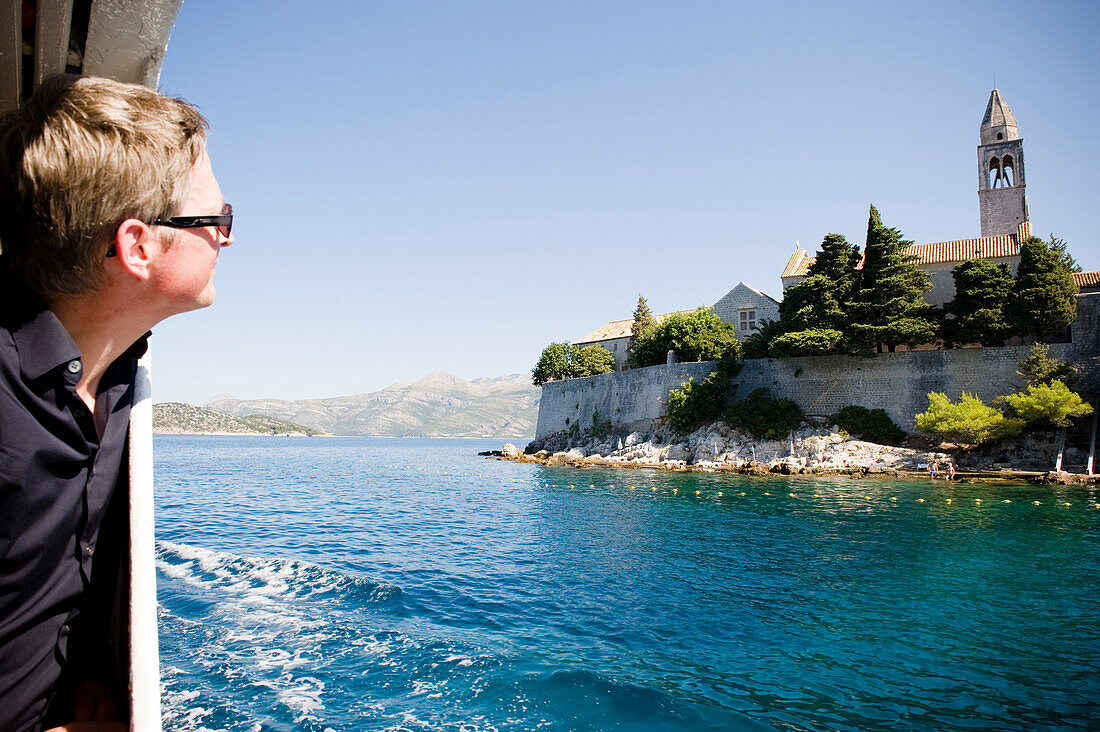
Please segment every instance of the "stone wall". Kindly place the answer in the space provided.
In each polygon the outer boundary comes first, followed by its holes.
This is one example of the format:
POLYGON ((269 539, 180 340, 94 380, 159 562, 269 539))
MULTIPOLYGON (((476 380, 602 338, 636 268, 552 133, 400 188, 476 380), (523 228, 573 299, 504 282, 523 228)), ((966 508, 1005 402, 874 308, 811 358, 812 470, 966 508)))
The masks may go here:
MULTIPOLYGON (((795 400, 808 415, 829 416, 848 404, 884 409, 900 427, 913 430, 913 416, 927 409, 927 393, 937 390, 956 400, 964 390, 988 401, 995 397, 1022 390, 1025 381, 1016 373, 1017 363, 1027 355, 1030 345, 997 348, 975 348, 881 354, 872 358, 841 356, 748 360, 734 382, 741 397, 762 386, 777 396, 795 400)), ((627 429, 648 429, 653 420, 665 414, 668 391, 679 386, 691 376, 700 381, 716 367, 716 362, 665 365, 544 384, 535 438, 543 437, 578 424, 581 430, 591 427, 593 412, 627 429)), ((1072 343, 1050 345, 1051 356, 1079 365, 1083 377, 1077 388, 1092 394, 1100 394, 1100 293, 1089 293, 1078 297, 1078 315, 1072 327, 1072 343)))
POLYGON ((536 430, 536 439, 579 425, 581 431, 591 427, 593 414, 598 411, 600 420, 607 420, 629 429, 647 430, 653 419, 663 415, 666 409, 668 392, 693 377, 698 381, 706 377, 715 367, 715 362, 699 362, 661 365, 543 384, 536 430))

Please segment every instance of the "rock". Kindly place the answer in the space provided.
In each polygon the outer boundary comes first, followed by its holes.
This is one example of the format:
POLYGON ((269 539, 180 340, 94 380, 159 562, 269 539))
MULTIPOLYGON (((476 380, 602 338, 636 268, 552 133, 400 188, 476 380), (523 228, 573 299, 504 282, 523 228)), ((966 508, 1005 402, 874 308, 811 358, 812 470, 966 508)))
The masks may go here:
POLYGON ((506 443, 502 448, 500 452, 503 457, 513 459, 518 457, 523 454, 516 446, 510 443, 506 443))
POLYGON ((1083 482, 1076 476, 1064 471, 1049 471, 1041 476, 1040 482, 1044 484, 1065 485, 1073 485, 1079 482, 1083 482))

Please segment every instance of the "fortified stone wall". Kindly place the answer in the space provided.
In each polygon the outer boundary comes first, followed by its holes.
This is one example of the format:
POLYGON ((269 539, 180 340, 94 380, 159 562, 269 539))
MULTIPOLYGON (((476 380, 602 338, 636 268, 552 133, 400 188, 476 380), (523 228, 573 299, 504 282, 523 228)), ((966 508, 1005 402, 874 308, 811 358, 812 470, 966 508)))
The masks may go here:
POLYGON ((549 382, 543 385, 536 431, 536 439, 576 426, 582 431, 591 427, 594 413, 598 412, 600 420, 608 420, 627 429, 648 429, 653 419, 663 415, 667 407, 668 392, 693 377, 699 382, 715 369, 715 361, 661 365, 588 377, 549 382))
MULTIPOLYGON (((873 358, 841 356, 748 360, 734 382, 741 397, 762 386, 777 396, 797 402, 808 415, 829 416, 848 404, 884 409, 899 426, 912 431, 914 415, 926 410, 928 392, 944 392, 954 401, 964 390, 986 400, 1021 390, 1026 384, 1016 372, 1018 363, 1026 356, 1031 346, 1012 346, 1001 348, 977 348, 880 354, 873 358)), ((594 412, 626 429, 648 429, 653 420, 665 414, 668 392, 693 376, 698 382, 716 368, 716 361, 658 366, 545 384, 543 388, 535 439, 578 425, 581 430, 591 427, 594 412)), ((1083 375, 1077 388, 1091 394, 1100 394, 1100 292, 1078 297, 1078 315, 1071 329, 1073 342, 1049 346, 1052 357, 1077 364, 1083 375)))

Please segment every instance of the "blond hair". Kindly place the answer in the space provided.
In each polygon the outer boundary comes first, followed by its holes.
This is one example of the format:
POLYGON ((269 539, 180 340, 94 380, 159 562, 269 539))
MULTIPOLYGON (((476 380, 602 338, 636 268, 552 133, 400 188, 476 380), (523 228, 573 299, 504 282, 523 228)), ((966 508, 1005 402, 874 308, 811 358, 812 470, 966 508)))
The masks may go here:
POLYGON ((104 275, 103 261, 120 224, 129 217, 147 222, 175 215, 190 194, 190 171, 204 150, 207 121, 188 102, 167 97, 142 86, 95 77, 61 75, 47 79, 23 106, 0 120, 0 246, 12 269, 42 296, 83 294, 101 285, 104 275))

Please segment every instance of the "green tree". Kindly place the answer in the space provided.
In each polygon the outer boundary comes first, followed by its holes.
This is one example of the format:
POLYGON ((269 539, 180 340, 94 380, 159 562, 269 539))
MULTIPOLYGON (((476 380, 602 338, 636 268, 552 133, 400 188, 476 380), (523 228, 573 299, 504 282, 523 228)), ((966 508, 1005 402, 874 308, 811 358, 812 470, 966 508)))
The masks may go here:
POLYGON ((1036 237, 1027 237, 1021 245, 1020 260, 1013 292, 1013 298, 1007 310, 1007 315, 1017 334, 1034 336, 1037 341, 1043 341, 1045 336, 1061 332, 1071 324, 1076 315, 1076 301, 1077 289, 1072 276, 1072 270, 1064 250, 1059 251, 1053 242, 1047 243, 1036 237))
POLYGON ((1033 428, 1058 427, 1067 427, 1072 419, 1093 413, 1092 407, 1083 400, 1081 396, 1072 391, 1062 381, 1054 380, 1049 383, 1029 386, 1026 392, 1021 392, 1005 397, 1005 401, 1017 416, 1033 428))
POLYGON ((1072 366, 1049 356, 1049 346, 1042 343, 1034 343, 1026 357, 1018 363, 1018 373, 1026 377, 1030 385, 1037 385, 1051 382, 1056 379, 1062 380, 1064 383, 1071 384, 1076 380, 1076 372, 1072 366))
POLYGON ((969 444, 978 444, 1019 434, 1023 426, 1023 420, 1017 418, 1009 419, 997 408, 985 405, 980 398, 964 392, 958 403, 952 403, 944 393, 928 393, 929 406, 926 411, 915 416, 915 426, 923 433, 936 435, 953 442, 969 444))
POLYGON ((743 344, 744 358, 765 358, 769 356, 770 345, 773 340, 783 333, 782 322, 764 319, 759 322, 757 329, 751 332, 743 344))
POLYGON ((648 305, 646 298, 639 294, 636 307, 633 313, 632 338, 627 357, 627 364, 632 368, 640 366, 634 352, 634 345, 645 339, 657 325, 657 321, 648 305))
POLYGON ((601 346, 595 345, 581 347, 565 342, 554 342, 544 348, 536 365, 532 372, 532 381, 538 387, 549 381, 589 376, 613 371, 614 359, 611 353, 601 346))
POLYGON ((572 377, 571 362, 571 355, 573 347, 569 342, 554 342, 544 348, 536 365, 532 371, 532 378, 534 385, 540 386, 549 381, 566 379, 572 377))
POLYGON ((838 318, 832 316, 840 314, 840 306, 833 294, 830 281, 824 274, 813 274, 785 290, 779 308, 780 321, 785 332, 791 332, 827 326, 838 318))
POLYGON ((1052 232, 1048 243, 1050 247, 1058 256, 1061 262, 1068 268, 1071 273, 1083 271, 1081 267, 1069 253, 1067 248, 1067 244, 1063 239, 1056 237, 1052 232))
POLYGON ((641 340, 634 343, 635 361, 638 367, 665 364, 668 350, 676 350, 679 360, 684 362, 718 360, 730 350, 740 356, 740 344, 736 339, 733 326, 723 321, 708 308, 700 308, 687 313, 672 313, 641 340))
POLYGON ((923 301, 923 294, 931 288, 928 274, 915 266, 916 257, 906 253, 912 242, 905 240, 897 229, 885 227, 876 208, 871 205, 863 266, 852 295, 850 313, 854 322, 851 328, 853 336, 868 348, 874 346, 880 353, 885 348, 893 352, 899 344, 915 345, 932 341, 938 333, 934 310, 923 301))
POLYGON ((571 356, 571 369, 573 377, 583 377, 612 372, 614 368, 614 356, 605 348, 598 345, 590 345, 582 347, 573 346, 571 356))
POLYGON ((821 295, 811 323, 805 327, 815 328, 831 328, 843 331, 848 324, 847 313, 847 304, 858 281, 860 256, 858 246, 851 244, 841 234, 831 233, 825 236, 820 250, 808 271, 809 278, 819 275, 825 278, 825 292, 821 295))
POLYGON ((1012 328, 1006 317, 1005 310, 1011 298, 1014 281, 1009 266, 979 259, 970 259, 956 266, 952 272, 955 290, 955 298, 944 307, 946 311, 955 317, 944 320, 944 339, 955 344, 980 343, 984 346, 1001 346, 1011 334, 1012 328))

